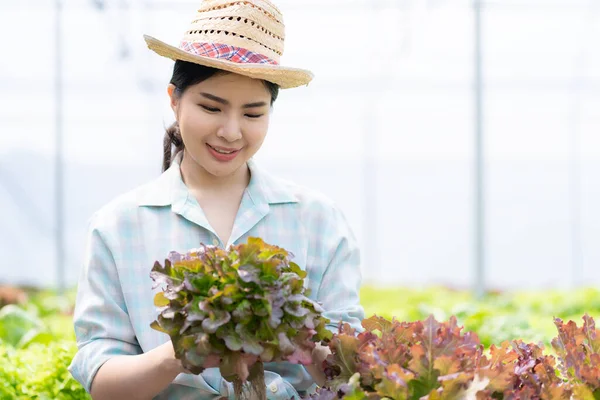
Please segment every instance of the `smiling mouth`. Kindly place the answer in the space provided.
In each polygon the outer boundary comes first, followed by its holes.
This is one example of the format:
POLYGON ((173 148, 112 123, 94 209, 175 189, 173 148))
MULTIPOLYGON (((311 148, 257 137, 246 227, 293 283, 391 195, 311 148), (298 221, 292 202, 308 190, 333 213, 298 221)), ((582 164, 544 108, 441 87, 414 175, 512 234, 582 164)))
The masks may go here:
POLYGON ((209 144, 206 145, 216 152, 221 154, 228 155, 238 152, 240 150, 232 149, 228 149, 218 148, 214 147, 209 144))

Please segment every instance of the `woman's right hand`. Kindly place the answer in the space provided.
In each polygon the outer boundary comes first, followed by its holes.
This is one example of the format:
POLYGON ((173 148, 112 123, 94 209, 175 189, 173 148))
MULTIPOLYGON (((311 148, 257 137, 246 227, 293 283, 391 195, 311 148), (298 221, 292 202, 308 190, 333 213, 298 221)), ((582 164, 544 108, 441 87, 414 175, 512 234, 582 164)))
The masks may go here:
POLYGON ((158 347, 156 350, 159 351, 162 356, 163 362, 171 368, 175 372, 188 374, 192 373, 184 368, 180 360, 176 358, 173 344, 171 340, 158 347))
POLYGON ((176 358, 173 344, 170 340, 165 343, 145 353, 137 355, 125 355, 113 357, 103 364, 97 373, 91 386, 91 394, 94 399, 106 399, 125 398, 129 399, 142 398, 153 398, 169 386, 180 373, 191 373, 184 368, 181 361, 176 358))

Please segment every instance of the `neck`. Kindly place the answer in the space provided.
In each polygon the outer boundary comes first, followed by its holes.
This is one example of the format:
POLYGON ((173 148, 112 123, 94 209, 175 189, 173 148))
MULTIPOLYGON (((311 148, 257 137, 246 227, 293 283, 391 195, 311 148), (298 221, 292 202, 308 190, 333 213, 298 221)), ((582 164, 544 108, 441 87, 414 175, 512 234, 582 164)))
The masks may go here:
POLYGON ((189 189, 193 191, 216 192, 240 189, 245 189, 249 183, 250 179, 250 172, 246 162, 240 168, 233 173, 227 176, 217 176, 213 175, 208 172, 188 155, 184 152, 180 167, 182 177, 184 182, 189 189))

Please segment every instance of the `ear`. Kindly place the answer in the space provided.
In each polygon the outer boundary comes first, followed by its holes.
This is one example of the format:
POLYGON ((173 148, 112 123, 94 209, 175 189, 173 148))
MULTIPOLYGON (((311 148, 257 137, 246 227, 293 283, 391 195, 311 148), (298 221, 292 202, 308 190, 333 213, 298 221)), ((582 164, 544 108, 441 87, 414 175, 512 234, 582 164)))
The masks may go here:
POLYGON ((179 101, 179 97, 176 92, 176 86, 172 84, 169 84, 167 90, 170 100, 170 105, 174 113, 176 118, 177 118, 178 113, 179 101))

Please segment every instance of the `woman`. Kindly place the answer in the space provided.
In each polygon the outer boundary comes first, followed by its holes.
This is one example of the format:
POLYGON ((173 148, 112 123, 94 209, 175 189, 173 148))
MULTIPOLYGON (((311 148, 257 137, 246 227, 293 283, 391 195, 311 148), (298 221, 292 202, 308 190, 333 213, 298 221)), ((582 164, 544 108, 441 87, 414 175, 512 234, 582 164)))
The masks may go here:
MULTIPOLYGON (((223 247, 246 242, 248 237, 259 237, 294 254, 294 261, 307 270, 306 286, 311 290, 311 297, 323 305, 333 331, 341 320, 359 328, 364 315, 358 295, 361 280, 358 245, 342 213, 329 199, 315 192, 274 177, 258 167, 252 159, 263 143, 269 126, 270 111, 280 89, 307 85, 313 77, 309 71, 279 66, 279 58, 283 51, 284 28, 280 12, 267 0, 236 1, 204 0, 178 48, 148 36, 144 37, 150 49, 175 61, 173 75, 167 90, 176 121, 167 131, 164 143, 163 174, 155 180, 117 198, 94 214, 90 224, 85 261, 79 283, 74 322, 79 349, 69 368, 73 376, 97 399, 206 399, 233 398, 233 387, 220 376, 218 368, 212 368, 197 376, 187 373, 175 357, 172 343, 167 335, 149 328, 157 315, 149 272, 155 261, 164 259, 171 250, 184 252, 203 243, 223 247)), ((265 371, 268 398, 286 400, 311 391, 322 377, 315 366, 305 367, 288 363, 266 363, 265 371)), ((324 358, 322 351, 316 358, 324 358)))

